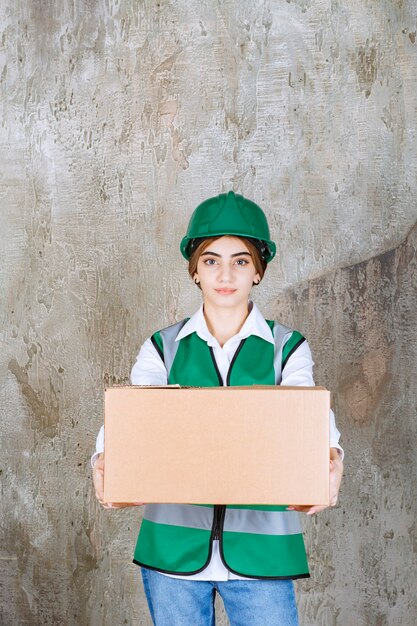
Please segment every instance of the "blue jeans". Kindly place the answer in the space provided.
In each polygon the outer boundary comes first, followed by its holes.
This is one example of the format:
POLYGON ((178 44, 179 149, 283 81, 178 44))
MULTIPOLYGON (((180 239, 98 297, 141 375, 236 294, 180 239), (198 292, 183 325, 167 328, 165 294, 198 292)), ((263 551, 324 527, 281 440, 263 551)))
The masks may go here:
POLYGON ((215 626, 214 603, 216 592, 220 594, 231 626, 298 626, 297 610, 292 580, 249 580, 203 581, 172 578, 146 568, 141 568, 144 589, 154 626, 215 626))

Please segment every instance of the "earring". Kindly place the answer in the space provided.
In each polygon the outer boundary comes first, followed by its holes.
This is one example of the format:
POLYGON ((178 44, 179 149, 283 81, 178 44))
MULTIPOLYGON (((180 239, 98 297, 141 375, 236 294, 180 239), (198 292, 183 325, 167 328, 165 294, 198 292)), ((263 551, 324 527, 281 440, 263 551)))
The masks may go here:
POLYGON ((198 285, 199 283, 200 282, 196 279, 194 279, 195 284, 198 285))

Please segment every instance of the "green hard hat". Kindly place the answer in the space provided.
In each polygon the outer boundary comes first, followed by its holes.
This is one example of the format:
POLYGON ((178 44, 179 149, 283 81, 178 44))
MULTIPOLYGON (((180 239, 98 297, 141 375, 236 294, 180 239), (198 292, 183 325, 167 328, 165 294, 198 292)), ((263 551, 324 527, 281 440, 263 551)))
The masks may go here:
POLYGON ((181 241, 180 248, 182 255, 188 260, 193 250, 202 239, 218 236, 233 235, 244 237, 252 240, 267 263, 273 259, 276 253, 276 245, 271 239, 267 220, 263 211, 258 205, 242 196, 231 191, 208 199, 197 206, 191 217, 185 237, 181 241))

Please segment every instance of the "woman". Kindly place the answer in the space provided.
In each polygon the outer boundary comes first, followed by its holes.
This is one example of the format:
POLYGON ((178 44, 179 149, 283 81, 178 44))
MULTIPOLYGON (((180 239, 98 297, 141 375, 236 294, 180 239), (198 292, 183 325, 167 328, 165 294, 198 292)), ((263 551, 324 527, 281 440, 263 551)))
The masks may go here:
MULTIPOLYGON (((259 206, 239 195, 230 192, 207 200, 198 206, 191 218, 187 233, 181 243, 181 252, 188 261, 190 276, 202 292, 203 304, 193 316, 156 333, 142 345, 131 375, 132 384, 201 386, 271 384, 313 386, 312 359, 307 342, 301 334, 273 321, 265 320, 257 307, 248 299, 252 287, 260 283, 268 263, 274 258, 276 248, 270 237, 266 218, 259 206)), ((145 592, 153 621, 156 626, 208 626, 214 624, 214 600, 216 592, 221 594, 231 625, 252 626, 279 625, 296 626, 298 622, 292 579, 310 576, 297 511, 313 515, 326 507, 161 505, 146 505, 134 560, 141 567, 145 592)), ((343 470, 343 452, 338 443, 339 435, 331 411, 330 460, 330 503, 335 506, 343 470)), ((104 472, 103 433, 101 429, 97 441, 97 451, 92 460, 96 496, 105 508, 113 506, 103 502, 103 478, 104 472)))

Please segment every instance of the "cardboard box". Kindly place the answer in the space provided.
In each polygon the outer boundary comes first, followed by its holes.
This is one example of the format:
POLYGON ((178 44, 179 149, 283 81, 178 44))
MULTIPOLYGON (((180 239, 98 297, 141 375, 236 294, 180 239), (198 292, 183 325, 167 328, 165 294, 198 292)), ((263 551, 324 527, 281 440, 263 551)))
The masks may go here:
POLYGON ((290 387, 268 386, 194 388, 121 386, 105 389, 105 476, 104 499, 109 502, 230 504, 304 504, 327 505, 329 501, 329 424, 330 392, 320 387, 290 387))

